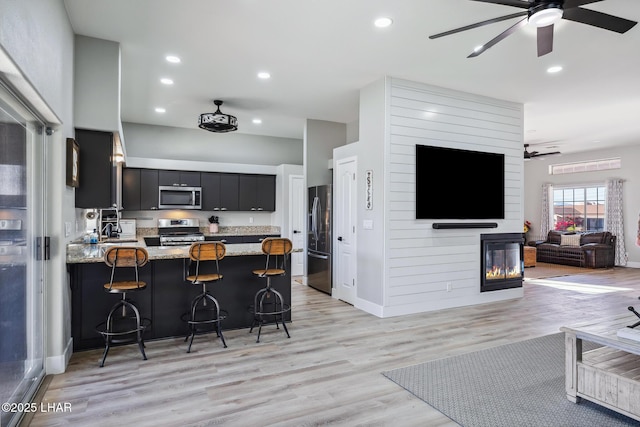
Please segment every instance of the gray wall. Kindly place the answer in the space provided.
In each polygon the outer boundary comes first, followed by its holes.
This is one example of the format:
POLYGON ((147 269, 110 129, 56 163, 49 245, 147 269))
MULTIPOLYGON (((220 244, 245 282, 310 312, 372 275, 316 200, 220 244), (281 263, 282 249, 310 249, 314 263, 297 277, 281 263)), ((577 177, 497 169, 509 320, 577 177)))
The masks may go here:
POLYGON ((560 156, 543 157, 524 162, 524 171, 525 181, 524 192, 526 196, 524 202, 524 218, 532 222, 532 228, 530 238, 535 239, 540 237, 542 185, 546 183, 564 185, 604 184, 608 178, 619 178, 624 180, 623 187, 624 240, 628 259, 627 267, 640 268, 640 248, 636 244, 636 238, 640 226, 638 220, 640 209, 640 170, 638 166, 640 159, 640 145, 602 150, 598 150, 572 154, 564 154, 560 156), (621 158, 621 169, 557 175, 550 175, 548 171, 550 165, 616 158, 621 158))
POLYGON ((307 119, 304 134, 304 152, 306 179, 306 187, 329 184, 332 184, 332 172, 329 167, 330 161, 333 157, 333 149, 346 144, 347 130, 347 125, 343 123, 307 119))
POLYGON ((126 122, 122 124, 127 157, 194 161, 224 163, 266 165, 276 166, 282 164, 303 164, 303 141, 298 139, 251 135, 238 133, 225 133, 219 134, 210 132, 197 128, 194 117, 194 128, 190 129, 150 125, 126 122))
MULTIPOLYGON (((384 306, 384 282, 382 278, 384 262, 383 246, 384 242, 384 211, 383 207, 385 202, 384 159, 384 148, 388 130, 387 117, 387 79, 381 79, 362 89, 360 93, 360 121, 358 149, 357 204, 357 297, 362 301, 366 301, 377 308, 384 306), (366 189, 365 184, 365 176, 366 170, 372 170, 374 183, 373 192, 372 210, 364 210, 366 189), (361 227, 364 220, 373 221, 373 228, 367 231, 361 227)), ((380 311, 374 314, 382 315, 380 311)))
POLYGON ((56 132, 47 140, 47 171, 46 232, 51 238, 51 261, 47 262, 45 292, 46 367, 48 374, 63 372, 71 354, 70 309, 70 292, 66 270, 66 243, 77 236, 74 232, 71 236, 64 236, 64 222, 80 224, 75 205, 73 189, 65 186, 65 138, 74 136, 73 113, 73 86, 74 38, 62 0, 41 0, 37 2, 18 0, 2 0, 0 4, 0 44, 34 88, 41 98, 60 119, 62 124, 56 127, 56 132))
POLYGON ((74 83, 75 87, 74 98, 74 122, 76 128, 90 129, 104 131, 119 132, 121 127, 121 119, 120 100, 121 94, 120 67, 121 59, 119 43, 83 36, 76 35, 75 40, 74 83))

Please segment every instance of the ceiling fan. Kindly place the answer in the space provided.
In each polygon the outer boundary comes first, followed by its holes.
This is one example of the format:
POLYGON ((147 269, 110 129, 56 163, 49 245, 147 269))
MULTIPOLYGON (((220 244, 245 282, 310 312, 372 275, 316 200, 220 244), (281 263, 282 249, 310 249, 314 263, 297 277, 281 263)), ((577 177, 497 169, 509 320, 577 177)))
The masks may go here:
POLYGON ((475 49, 467 58, 478 56, 528 23, 532 24, 537 27, 537 50, 538 58, 551 52, 553 48, 553 39, 554 23, 562 19, 585 24, 623 34, 631 29, 637 22, 588 9, 581 8, 580 6, 598 2, 603 0, 532 0, 528 1, 522 0, 470 0, 509 6, 526 9, 527 10, 483 21, 430 36, 430 40, 517 17, 525 17, 485 44, 475 49))
POLYGON ((524 144, 524 159, 527 160, 537 157, 548 156, 561 154, 559 151, 543 153, 540 153, 537 151, 528 152, 527 148, 529 147, 529 144, 524 144))

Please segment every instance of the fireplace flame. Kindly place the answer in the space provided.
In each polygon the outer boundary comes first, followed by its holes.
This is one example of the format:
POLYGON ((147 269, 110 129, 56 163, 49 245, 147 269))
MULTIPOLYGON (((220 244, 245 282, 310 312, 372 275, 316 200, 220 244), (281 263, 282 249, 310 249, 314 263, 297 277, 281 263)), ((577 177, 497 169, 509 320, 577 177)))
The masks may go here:
POLYGON ((508 268, 503 268, 499 266, 494 265, 491 269, 487 269, 486 274, 486 279, 488 280, 501 279, 508 278, 508 279, 521 277, 521 273, 520 269, 516 267, 508 268))

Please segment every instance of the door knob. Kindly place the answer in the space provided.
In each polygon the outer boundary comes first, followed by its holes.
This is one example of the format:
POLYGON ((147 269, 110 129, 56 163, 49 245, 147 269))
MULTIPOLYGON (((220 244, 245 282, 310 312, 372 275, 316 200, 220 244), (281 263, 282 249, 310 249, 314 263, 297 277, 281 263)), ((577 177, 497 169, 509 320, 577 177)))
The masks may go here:
POLYGON ((298 230, 293 230, 294 235, 295 234, 300 233, 300 231, 298 230))
POLYGON ((336 239, 339 241, 343 241, 343 239, 341 236, 336 239))

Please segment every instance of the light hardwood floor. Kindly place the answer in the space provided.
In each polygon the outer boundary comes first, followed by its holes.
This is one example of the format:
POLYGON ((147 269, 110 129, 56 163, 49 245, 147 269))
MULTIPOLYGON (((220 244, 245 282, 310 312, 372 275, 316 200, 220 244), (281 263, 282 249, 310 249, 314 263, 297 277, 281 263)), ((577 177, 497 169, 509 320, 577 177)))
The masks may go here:
POLYGON ((640 310, 640 269, 617 268, 549 280, 525 280, 523 299, 392 318, 380 319, 305 286, 294 282, 292 295, 293 321, 290 325, 291 338, 287 339, 283 331, 267 326, 258 345, 254 335, 244 330, 225 331, 226 349, 211 335, 196 337, 191 354, 187 354, 184 339, 178 338, 147 343, 148 361, 142 361, 136 345, 113 348, 103 369, 98 367, 101 350, 80 352, 73 355, 67 373, 52 377, 42 403, 71 403, 71 413, 37 412, 31 421, 30 426, 211 426, 315 426, 319 425, 378 426, 453 426, 457 424, 381 375, 383 371, 553 333, 562 326, 590 319, 628 312, 627 307, 635 304, 640 310))

